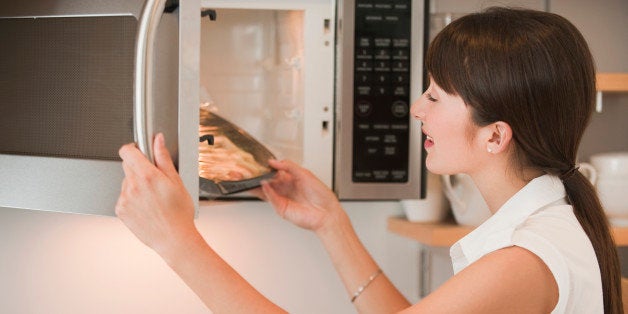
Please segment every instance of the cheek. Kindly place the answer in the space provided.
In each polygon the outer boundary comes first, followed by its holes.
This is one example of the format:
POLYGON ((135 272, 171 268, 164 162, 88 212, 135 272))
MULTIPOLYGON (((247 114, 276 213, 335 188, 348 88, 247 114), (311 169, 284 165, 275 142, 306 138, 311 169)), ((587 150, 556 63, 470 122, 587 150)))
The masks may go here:
POLYGON ((468 123, 461 123, 461 119, 443 119, 438 122, 438 128, 433 130, 433 134, 436 142, 434 147, 426 157, 426 165, 427 169, 436 174, 452 174, 466 171, 471 158, 475 155, 474 143, 473 138, 475 135, 474 129, 468 123))

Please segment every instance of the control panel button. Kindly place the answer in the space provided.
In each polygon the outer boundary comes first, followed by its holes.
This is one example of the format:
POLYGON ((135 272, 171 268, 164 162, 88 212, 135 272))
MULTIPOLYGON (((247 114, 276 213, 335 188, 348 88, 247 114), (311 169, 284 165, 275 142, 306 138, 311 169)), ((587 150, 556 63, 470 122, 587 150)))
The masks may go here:
POLYGON ((359 37, 361 38, 357 38, 357 46, 360 47, 370 47, 371 45, 371 38, 369 37, 359 37))
POLYGON ((392 104, 391 108, 392 114, 396 117, 403 117, 407 116, 409 111, 407 103, 403 101, 397 101, 392 104))
POLYGON ((404 61, 409 60, 409 50, 407 49, 393 49, 391 55, 392 53, 392 59, 395 60, 402 60, 404 61))
POLYGON ((374 64, 374 68, 375 72, 390 72, 391 70, 391 66, 390 62, 386 61, 376 61, 374 64))
POLYGON ((409 62, 405 61, 394 61, 392 65, 392 70, 395 72, 409 72, 409 62))
POLYGON ((371 49, 365 48, 360 48, 356 50, 356 59, 361 60, 372 60, 373 58, 373 52, 371 49))
POLYGON ((365 96, 366 96, 370 95, 371 91, 371 86, 357 86, 357 91, 358 95, 365 96))
POLYGON ((389 47, 391 46, 392 40, 389 38, 385 38, 379 37, 381 38, 374 38, 374 43, 375 47, 389 47))
POLYGON ((360 61, 356 62, 356 71, 361 72, 371 72, 373 69, 373 65, 371 61, 360 61))
POLYGON ((390 50, 388 49, 376 49, 374 55, 374 59, 377 60, 390 60, 391 58, 390 50))
POLYGON ((355 105, 356 113, 358 116, 365 117, 369 115, 372 111, 373 109, 373 105, 370 103, 366 101, 360 101, 355 105))

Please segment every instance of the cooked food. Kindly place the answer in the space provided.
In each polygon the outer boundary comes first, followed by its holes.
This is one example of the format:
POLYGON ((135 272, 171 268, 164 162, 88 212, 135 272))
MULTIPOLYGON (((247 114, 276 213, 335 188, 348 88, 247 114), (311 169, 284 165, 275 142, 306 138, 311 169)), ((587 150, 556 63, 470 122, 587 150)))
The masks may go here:
POLYGON ((199 176, 217 183, 224 181, 236 181, 248 179, 260 176, 271 171, 265 161, 273 155, 266 151, 251 151, 254 146, 264 147, 242 130, 236 128, 232 124, 212 113, 205 110, 201 110, 201 124, 199 128, 199 136, 209 135, 213 135, 214 139, 213 145, 209 145, 206 141, 199 143, 199 176), (253 155, 257 153, 258 161, 253 155))
POLYGON ((258 163, 251 154, 238 147, 226 137, 222 135, 214 135, 214 145, 209 145, 205 142, 200 144, 199 151, 199 176, 215 182, 243 180, 259 176, 270 171, 270 169, 258 163))

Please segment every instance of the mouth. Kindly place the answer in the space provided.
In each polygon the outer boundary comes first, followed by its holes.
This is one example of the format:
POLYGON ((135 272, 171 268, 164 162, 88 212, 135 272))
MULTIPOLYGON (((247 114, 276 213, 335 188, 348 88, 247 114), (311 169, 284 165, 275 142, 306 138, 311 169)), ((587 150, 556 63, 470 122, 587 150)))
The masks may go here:
POLYGON ((431 142, 433 143, 434 142, 432 137, 428 135, 426 135, 426 139, 431 142))
POLYGON ((432 137, 424 133, 426 137, 426 138, 424 142, 424 146, 426 149, 432 147, 434 145, 434 141, 432 137))

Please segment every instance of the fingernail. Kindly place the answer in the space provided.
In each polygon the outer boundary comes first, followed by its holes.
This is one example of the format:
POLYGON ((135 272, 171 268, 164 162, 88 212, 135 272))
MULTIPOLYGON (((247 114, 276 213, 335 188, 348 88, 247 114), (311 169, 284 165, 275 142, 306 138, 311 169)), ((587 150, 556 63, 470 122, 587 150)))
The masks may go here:
POLYGON ((163 132, 162 134, 161 132, 157 134, 157 139, 161 145, 162 144, 165 145, 165 138, 163 134, 163 132))

